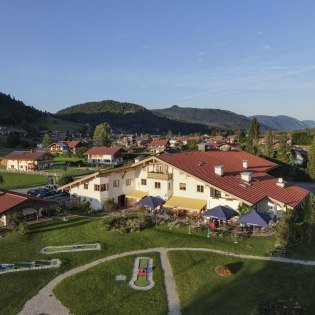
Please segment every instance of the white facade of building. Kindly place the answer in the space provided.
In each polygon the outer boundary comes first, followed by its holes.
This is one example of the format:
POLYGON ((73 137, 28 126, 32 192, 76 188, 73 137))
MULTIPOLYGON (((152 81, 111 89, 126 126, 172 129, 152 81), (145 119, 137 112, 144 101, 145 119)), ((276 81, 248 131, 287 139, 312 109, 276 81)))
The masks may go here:
POLYGON ((123 162, 123 158, 122 156, 108 155, 90 155, 89 153, 88 158, 88 163, 91 164, 105 164, 121 163, 123 162))
MULTIPOLYGON (((224 206, 228 206, 237 211, 239 205, 246 202, 235 196, 221 190, 173 166, 168 165, 160 160, 158 161, 154 159, 150 161, 146 160, 134 164, 128 168, 123 168, 105 172, 92 178, 87 180, 83 178, 73 183, 69 184, 68 188, 62 187, 60 189, 68 189, 72 197, 79 198, 83 202, 90 202, 91 207, 96 210, 101 209, 103 204, 106 199, 113 198, 118 204, 120 196, 124 197, 133 192, 144 192, 148 195, 153 196, 158 196, 165 200, 169 200, 172 196, 205 201, 206 208, 210 209, 219 205, 224 206)), ((283 205, 266 198, 255 205, 252 205, 247 203, 251 208, 263 213, 269 213, 272 218, 274 213, 279 218, 285 209, 283 205)), ((200 209, 195 210, 200 212, 200 209)))

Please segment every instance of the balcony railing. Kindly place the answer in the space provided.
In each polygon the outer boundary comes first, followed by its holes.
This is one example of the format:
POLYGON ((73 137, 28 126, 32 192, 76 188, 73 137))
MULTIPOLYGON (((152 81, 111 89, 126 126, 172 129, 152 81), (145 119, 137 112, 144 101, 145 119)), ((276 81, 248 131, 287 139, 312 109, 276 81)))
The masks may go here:
POLYGON ((152 179, 165 180, 171 180, 173 178, 172 174, 166 173, 149 172, 148 171, 148 175, 147 177, 152 179))

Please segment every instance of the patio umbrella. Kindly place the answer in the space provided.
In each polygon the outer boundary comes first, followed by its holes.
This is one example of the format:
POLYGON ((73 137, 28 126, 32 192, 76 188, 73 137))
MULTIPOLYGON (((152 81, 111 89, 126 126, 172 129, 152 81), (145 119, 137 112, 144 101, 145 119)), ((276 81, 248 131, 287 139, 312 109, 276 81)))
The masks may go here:
POLYGON ((156 208, 156 207, 161 205, 166 202, 160 197, 158 197, 148 196, 144 198, 137 202, 136 203, 137 206, 145 206, 152 209, 156 208))
POLYGON ((256 211, 252 211, 240 216, 240 217, 237 222, 238 224, 249 225, 257 226, 262 227, 267 227, 269 224, 269 222, 271 219, 268 215, 260 213, 256 211))
POLYGON ((224 206, 217 206, 215 207, 207 210, 202 213, 203 216, 206 217, 210 217, 215 218, 221 220, 228 220, 233 217, 239 215, 238 212, 231 208, 224 206))

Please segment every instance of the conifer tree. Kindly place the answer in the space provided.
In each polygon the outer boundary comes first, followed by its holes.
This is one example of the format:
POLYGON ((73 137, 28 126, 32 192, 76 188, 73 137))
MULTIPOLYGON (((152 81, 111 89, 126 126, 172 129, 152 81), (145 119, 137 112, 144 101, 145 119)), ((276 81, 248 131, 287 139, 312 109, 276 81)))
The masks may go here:
POLYGON ((265 156, 270 158, 274 158, 275 152, 273 144, 273 134, 271 130, 270 129, 267 133, 266 137, 266 141, 264 147, 263 152, 265 156))
POLYGON ((312 144, 309 149, 308 155, 307 170, 310 177, 314 180, 315 180, 315 136, 312 143, 312 144))

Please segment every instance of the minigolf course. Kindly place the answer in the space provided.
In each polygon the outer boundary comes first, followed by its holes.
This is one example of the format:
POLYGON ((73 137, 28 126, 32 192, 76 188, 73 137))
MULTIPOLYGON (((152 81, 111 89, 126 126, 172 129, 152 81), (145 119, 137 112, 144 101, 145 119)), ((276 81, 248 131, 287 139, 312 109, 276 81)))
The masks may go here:
POLYGON ((90 243, 86 244, 76 244, 60 246, 48 246, 40 250, 42 251, 39 251, 43 254, 53 254, 58 253, 75 252, 86 251, 97 250, 101 250, 101 245, 98 243, 90 243))
POLYGON ((149 257, 137 257, 135 260, 134 264, 133 275, 131 280, 129 283, 130 287, 131 287, 136 290, 147 290, 151 289, 154 285, 153 276, 153 259, 149 257))

